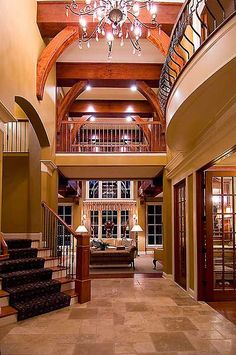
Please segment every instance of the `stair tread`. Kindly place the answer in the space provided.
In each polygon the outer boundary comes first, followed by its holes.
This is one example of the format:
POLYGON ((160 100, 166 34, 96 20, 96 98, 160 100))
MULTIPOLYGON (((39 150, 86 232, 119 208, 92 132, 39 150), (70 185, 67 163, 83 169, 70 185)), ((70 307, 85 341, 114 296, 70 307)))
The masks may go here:
POLYGON ((48 268, 51 269, 53 272, 66 270, 66 268, 65 267, 57 266, 53 266, 48 268))
POLYGON ((74 281, 74 279, 66 277, 62 277, 60 278, 56 278, 54 279, 58 281, 62 284, 64 284, 69 283, 74 281))
POLYGON ((52 280, 50 280, 44 281, 44 280, 31 283, 21 285, 21 286, 12 287, 6 288, 7 290, 7 292, 11 293, 23 291, 27 289, 28 290, 41 287, 44 286, 48 286, 54 284, 59 284, 59 281, 50 279, 52 280))
POLYGON ((11 277, 23 275, 21 274, 27 274, 38 273, 45 272, 45 270, 51 270, 51 268, 38 268, 40 269, 36 269, 22 270, 16 271, 5 273, 1 273, 0 275, 0 279, 2 279, 2 278, 11 276, 11 277))
POLYGON ((46 251, 50 250, 50 248, 42 247, 38 247, 40 248, 35 248, 39 251, 46 251))
POLYGON ((46 256, 42 258, 46 259, 45 260, 45 261, 52 260, 59 260, 59 257, 46 256))
POLYGON ((47 295, 46 295, 34 298, 32 300, 24 302, 25 301, 19 302, 17 302, 13 305, 16 307, 22 307, 24 306, 29 307, 35 304, 36 303, 43 304, 45 302, 49 302, 54 300, 56 298, 54 297, 59 297, 64 298, 64 296, 67 296, 62 292, 58 292, 53 294, 47 295))
POLYGON ((6 261, 0 262, 0 266, 3 265, 15 264, 15 263, 19 264, 20 263, 30 263, 30 262, 38 260, 39 261, 45 260, 44 258, 40 257, 36 257, 34 258, 29 258, 23 259, 25 258, 20 259, 16 259, 10 260, 9 259, 6 261))
POLYGON ((76 289, 71 289, 69 290, 63 291, 63 293, 64 293, 72 298, 77 297, 79 294, 74 290, 76 289))
POLYGON ((9 294, 8 292, 4 290, 0 290, 0 298, 6 297, 10 295, 9 294))
POLYGON ((1 318, 13 315, 18 313, 16 309, 10 306, 2 306, 4 307, 0 307, 0 318, 1 318))

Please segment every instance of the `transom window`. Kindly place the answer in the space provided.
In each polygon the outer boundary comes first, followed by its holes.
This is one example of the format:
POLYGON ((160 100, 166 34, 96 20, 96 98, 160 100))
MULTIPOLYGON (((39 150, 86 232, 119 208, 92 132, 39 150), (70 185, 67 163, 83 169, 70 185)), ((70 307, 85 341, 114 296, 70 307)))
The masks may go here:
POLYGON ((162 219, 162 205, 160 204, 149 204, 151 205, 147 205, 147 242, 149 246, 158 245, 162 245, 163 243, 162 219))
POLYGON ((87 199, 131 199, 133 194, 132 195, 133 182, 128 180, 116 181, 107 181, 89 180, 91 181, 87 181, 86 187, 87 187, 86 191, 86 195, 87 199))

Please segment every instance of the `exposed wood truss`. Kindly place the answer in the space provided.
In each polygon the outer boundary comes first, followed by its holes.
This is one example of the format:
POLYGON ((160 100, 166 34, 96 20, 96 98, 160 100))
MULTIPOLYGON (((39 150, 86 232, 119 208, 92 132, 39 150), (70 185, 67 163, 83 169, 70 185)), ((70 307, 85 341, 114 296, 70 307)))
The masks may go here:
POLYGON ((86 100, 76 100, 71 106, 69 110, 69 117, 79 117, 85 115, 96 115, 96 117, 125 117, 128 115, 137 115, 141 117, 153 117, 153 109, 147 100, 86 100))
POLYGON ((89 80, 91 85, 101 87, 126 87, 138 80, 144 81, 152 87, 158 87, 158 80, 161 74, 162 64, 144 63, 141 65, 138 63, 65 63, 57 63, 57 85, 62 87, 71 86, 76 82, 80 80, 89 80))
MULTIPOLYGON (((40 0, 37 4, 37 21, 39 29, 41 33, 42 37, 52 38, 65 28, 67 26, 73 26, 78 25, 78 16, 69 13, 68 18, 65 14, 65 1, 50 1, 40 2, 40 0)), ((182 6, 182 3, 156 3, 157 7, 158 21, 161 25, 163 30, 168 34, 170 34, 179 12, 182 6)), ((140 15, 140 20, 146 24, 150 24, 150 17, 146 9, 143 9, 140 15)), ((88 27, 89 32, 95 28, 96 22, 93 22, 93 19, 88 17, 87 19, 88 27)), ((81 6, 83 7, 86 5, 82 2, 81 6)))
POLYGON ((147 35, 147 39, 157 47, 165 57, 167 56, 170 42, 170 38, 163 30, 159 29, 154 29, 156 30, 151 30, 149 35, 147 35))
POLYGON ((36 93, 38 100, 42 100, 43 98, 45 84, 50 71, 58 58, 67 47, 74 41, 78 38, 78 26, 67 26, 52 39, 42 52, 38 60, 37 69, 37 76, 36 93))
POLYGON ((152 89, 146 82, 142 81, 137 81, 136 83, 138 90, 148 101, 153 108, 153 109, 156 113, 158 115, 159 119, 163 126, 164 128, 165 122, 164 117, 161 110, 160 105, 158 98, 156 94, 152 89))
POLYGON ((73 103, 80 94, 85 90, 87 83, 86 79, 82 81, 80 81, 73 85, 73 86, 67 93, 61 101, 59 102, 58 107, 57 127, 58 131, 60 131, 61 123, 63 119, 64 119, 70 108, 73 103))

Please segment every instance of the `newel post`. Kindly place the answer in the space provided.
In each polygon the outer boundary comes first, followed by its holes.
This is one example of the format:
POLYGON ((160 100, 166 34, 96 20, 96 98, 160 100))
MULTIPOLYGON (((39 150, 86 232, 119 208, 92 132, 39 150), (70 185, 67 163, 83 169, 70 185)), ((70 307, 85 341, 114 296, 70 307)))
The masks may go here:
POLYGON ((75 236, 77 241, 76 252, 76 272, 75 287, 75 291, 78 295, 78 302, 83 303, 87 302, 91 300, 91 281, 89 273, 90 257, 90 238, 89 234, 78 234, 75 236))

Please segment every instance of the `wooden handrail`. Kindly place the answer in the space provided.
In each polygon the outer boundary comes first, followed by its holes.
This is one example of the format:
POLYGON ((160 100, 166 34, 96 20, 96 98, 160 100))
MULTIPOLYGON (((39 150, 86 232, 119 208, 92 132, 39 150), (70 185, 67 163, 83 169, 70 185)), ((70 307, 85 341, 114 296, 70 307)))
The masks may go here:
POLYGON ((77 235, 77 234, 71 227, 67 225, 65 221, 57 214, 56 214, 54 210, 49 207, 43 200, 41 203, 42 207, 46 207, 56 218, 56 219, 60 221, 60 223, 64 225, 73 236, 76 237, 77 235))
POLYGON ((9 256, 8 251, 8 247, 4 238, 4 236, 2 232, 0 232, 0 238, 1 250, 4 252, 0 255, 0 259, 7 258, 9 256))

